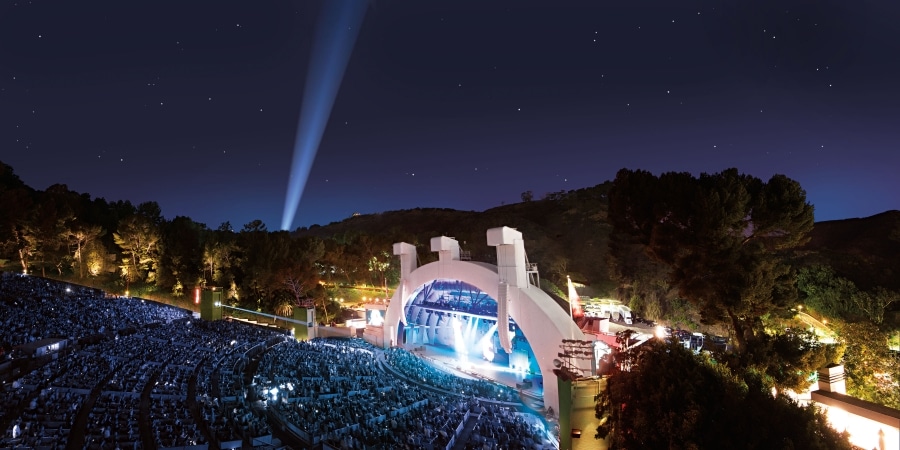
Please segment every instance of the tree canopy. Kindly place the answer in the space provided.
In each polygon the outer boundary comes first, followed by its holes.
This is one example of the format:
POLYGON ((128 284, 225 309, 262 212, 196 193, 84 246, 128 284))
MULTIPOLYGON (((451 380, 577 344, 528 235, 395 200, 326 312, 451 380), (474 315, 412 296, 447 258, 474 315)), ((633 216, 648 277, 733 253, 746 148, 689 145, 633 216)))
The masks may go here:
MULTIPOLYGON (((786 251, 804 243, 813 225, 813 207, 807 202, 805 193, 798 183, 782 175, 775 175, 767 182, 731 169, 715 174, 664 173, 658 177, 648 172, 623 169, 617 175, 610 192, 609 219, 613 226, 613 240, 639 245, 653 260, 667 265, 669 281, 679 294, 698 308, 704 324, 728 323, 740 349, 761 330, 760 316, 789 308, 796 298, 793 273, 786 261, 786 251)), ((610 247, 613 252, 626 246, 610 247)))
POLYGON ((607 389, 600 393, 596 409, 597 416, 601 423, 597 430, 597 438, 607 438, 610 448, 696 449, 717 448, 740 449, 783 448, 798 449, 850 449, 847 438, 830 427, 825 417, 812 406, 799 407, 790 399, 782 395, 774 395, 753 371, 736 376, 727 367, 701 355, 697 355, 678 344, 654 339, 619 355, 617 367, 630 367, 629 371, 617 371, 607 379, 607 389))

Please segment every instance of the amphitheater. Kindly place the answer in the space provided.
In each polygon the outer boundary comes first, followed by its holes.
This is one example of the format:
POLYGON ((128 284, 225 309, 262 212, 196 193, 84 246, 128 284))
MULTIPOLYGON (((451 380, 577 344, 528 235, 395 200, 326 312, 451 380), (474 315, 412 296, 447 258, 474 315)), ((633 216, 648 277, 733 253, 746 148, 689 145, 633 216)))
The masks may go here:
POLYGON ((557 447, 553 426, 522 403, 517 390, 481 379, 462 377, 437 367, 401 348, 375 346, 361 339, 317 339, 297 341, 284 331, 227 320, 201 321, 192 312, 135 298, 110 298, 95 290, 31 276, 3 273, 0 277, 0 362, 1 448, 66 449, 283 448, 548 449, 557 447))

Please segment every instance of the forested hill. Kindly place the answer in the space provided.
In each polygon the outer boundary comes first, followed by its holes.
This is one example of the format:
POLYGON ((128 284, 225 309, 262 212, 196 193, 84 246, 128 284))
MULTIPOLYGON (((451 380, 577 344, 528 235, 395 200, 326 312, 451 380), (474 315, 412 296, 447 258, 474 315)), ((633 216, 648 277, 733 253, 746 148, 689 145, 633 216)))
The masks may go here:
POLYGON ((447 236, 456 238, 463 250, 470 251, 474 260, 492 262, 496 259, 495 249, 486 245, 486 231, 493 227, 508 226, 522 232, 529 261, 538 264, 541 277, 560 285, 568 274, 573 280, 587 282, 598 289, 607 290, 611 288, 607 263, 607 241, 611 227, 606 219, 607 209, 606 194, 610 186, 608 182, 589 188, 548 194, 544 198, 496 207, 482 212, 427 208, 420 208, 354 216, 340 222, 300 229, 294 233, 298 236, 314 236, 349 241, 359 235, 373 236, 377 242, 406 242, 418 246, 421 264, 437 258, 430 251, 430 238, 438 236, 447 236))
POLYGON ((830 265, 837 275, 852 281, 861 289, 867 290, 879 286, 892 290, 900 290, 900 211, 892 210, 869 217, 817 222, 812 232, 810 241, 798 251, 801 263, 830 265))
MULTIPOLYGON (((424 262, 433 260, 429 247, 429 238, 441 235, 455 237, 464 249, 472 252, 473 260, 492 261, 495 257, 494 250, 485 244, 485 231, 491 227, 508 226, 523 232, 529 261, 538 263, 541 276, 561 285, 567 274, 574 280, 588 283, 599 292, 606 292, 614 286, 609 276, 607 243, 611 226, 607 219, 607 193, 611 184, 607 182, 590 188, 550 194, 541 199, 501 206, 481 212, 421 208, 355 216, 340 222, 298 230, 296 235, 347 238, 362 234, 380 236, 379 241, 389 238, 390 242, 406 242, 418 245, 420 258, 424 262)), ((797 265, 820 264, 831 266, 839 276, 849 279, 863 290, 879 286, 894 290, 900 289, 900 211, 893 210, 865 218, 817 222, 806 245, 797 250, 797 265)))

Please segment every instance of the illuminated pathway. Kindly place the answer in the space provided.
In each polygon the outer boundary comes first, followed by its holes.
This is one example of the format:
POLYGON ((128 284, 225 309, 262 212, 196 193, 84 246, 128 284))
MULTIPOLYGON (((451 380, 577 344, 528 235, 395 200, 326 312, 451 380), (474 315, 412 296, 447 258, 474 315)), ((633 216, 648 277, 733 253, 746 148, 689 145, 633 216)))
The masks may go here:
POLYGON ((836 335, 826 324, 816 319, 810 315, 802 312, 797 313, 797 318, 812 328, 819 342, 827 344, 832 344, 836 342, 836 335))

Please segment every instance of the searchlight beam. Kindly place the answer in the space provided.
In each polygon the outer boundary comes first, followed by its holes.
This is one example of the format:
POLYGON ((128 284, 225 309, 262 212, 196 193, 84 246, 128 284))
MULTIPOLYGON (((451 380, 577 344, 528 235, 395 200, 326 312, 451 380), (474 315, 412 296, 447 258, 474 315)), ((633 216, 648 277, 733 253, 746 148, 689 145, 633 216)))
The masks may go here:
POLYGON ((308 71, 298 125, 281 226, 281 230, 289 230, 293 223, 313 163, 326 126, 361 24, 365 13, 368 2, 352 0, 327 0, 324 4, 317 28, 308 71))

